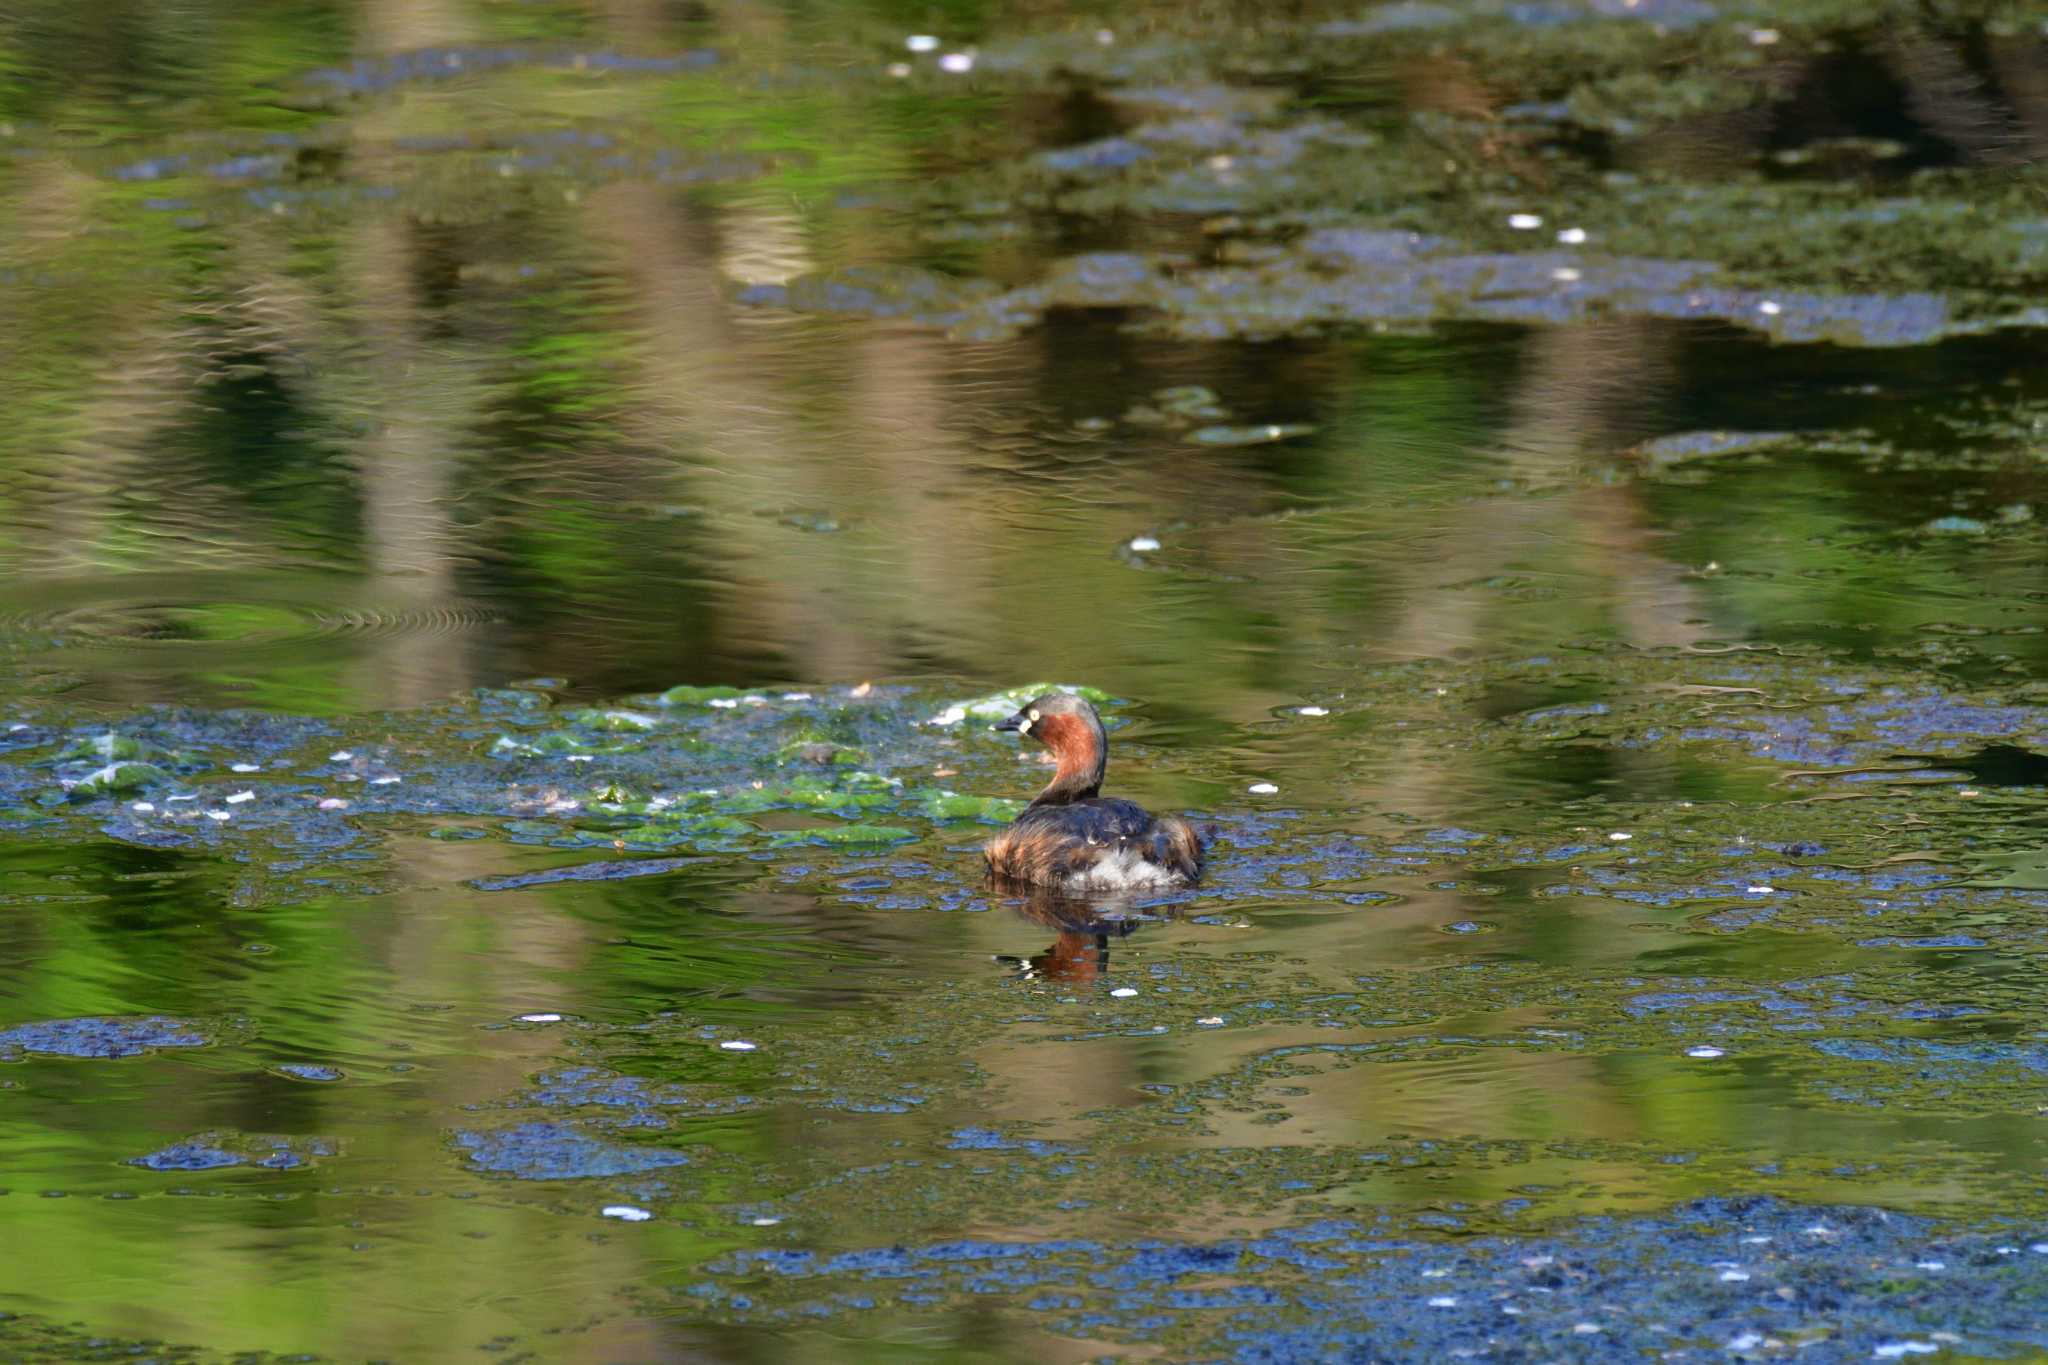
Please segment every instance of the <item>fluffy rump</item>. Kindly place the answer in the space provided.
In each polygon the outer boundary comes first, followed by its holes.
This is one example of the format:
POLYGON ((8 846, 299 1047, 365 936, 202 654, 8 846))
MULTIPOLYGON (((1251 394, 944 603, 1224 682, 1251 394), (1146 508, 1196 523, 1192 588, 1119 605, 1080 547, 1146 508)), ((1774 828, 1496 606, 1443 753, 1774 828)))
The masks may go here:
POLYGON ((1203 859, 1202 843, 1187 821, 1170 816, 1156 818, 1128 801, 1096 799, 1064 805, 1031 808, 983 847, 992 873, 1074 893, 1159 889, 1191 885, 1199 878, 1203 859))

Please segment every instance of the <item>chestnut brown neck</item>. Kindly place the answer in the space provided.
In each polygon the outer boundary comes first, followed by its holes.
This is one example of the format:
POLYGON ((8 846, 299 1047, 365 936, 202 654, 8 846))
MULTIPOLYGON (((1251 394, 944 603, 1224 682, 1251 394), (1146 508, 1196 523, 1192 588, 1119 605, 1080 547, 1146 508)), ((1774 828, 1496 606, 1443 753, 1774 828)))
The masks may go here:
POLYGON ((1096 728, 1080 717, 1050 714, 1034 725, 1032 733, 1054 753, 1059 762, 1053 778, 1032 802, 1032 806, 1063 805, 1094 797, 1099 793, 1106 766, 1106 740, 1096 728))

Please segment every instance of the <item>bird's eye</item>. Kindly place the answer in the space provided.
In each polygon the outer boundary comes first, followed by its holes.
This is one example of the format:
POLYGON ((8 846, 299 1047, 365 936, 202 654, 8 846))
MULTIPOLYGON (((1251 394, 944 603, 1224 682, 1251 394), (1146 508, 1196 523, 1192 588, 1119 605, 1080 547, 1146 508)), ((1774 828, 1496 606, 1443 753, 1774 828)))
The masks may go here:
POLYGON ((1029 719, 1035 723, 1042 719, 1041 713, 1038 710, 1034 709, 1029 712, 1029 719))

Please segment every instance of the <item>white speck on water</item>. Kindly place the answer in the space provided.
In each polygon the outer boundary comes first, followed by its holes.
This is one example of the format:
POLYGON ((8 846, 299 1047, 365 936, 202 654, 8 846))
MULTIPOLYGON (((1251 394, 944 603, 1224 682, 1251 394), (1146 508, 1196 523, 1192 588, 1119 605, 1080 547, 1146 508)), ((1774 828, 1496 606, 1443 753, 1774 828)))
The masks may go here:
POLYGON ((379 786, 399 784, 403 779, 395 775, 387 775, 372 779, 371 784, 379 786))
POLYGON ((1139 992, 1135 988, 1127 987, 1119 987, 1110 991, 1110 995, 1119 998, 1127 998, 1137 996, 1139 992))
POLYGON ((350 803, 345 799, 330 797, 318 801, 317 808, 323 810, 338 810, 348 808, 350 803))
POLYGON ((1758 46, 1768 46, 1773 45, 1780 41, 1781 35, 1778 30, 1770 28, 1758 28, 1750 31, 1748 35, 1749 42, 1758 46))
POLYGON ((251 789, 227 795, 225 802, 230 805, 255 800, 255 793, 251 789))
POLYGON ((14 733, 26 730, 30 727, 25 723, 21 723, 17 722, 12 724, 8 727, 10 733, 14 733))
POLYGON ((1585 229, 1578 227, 1570 227, 1559 231, 1556 235, 1556 240, 1561 243, 1569 245, 1575 245, 1582 244, 1587 241, 1588 235, 1585 229))
POLYGON ((1611 833, 1607 836, 1610 841, 1617 842, 1626 842, 1633 838, 1632 833, 1616 831, 1611 833))
POLYGON ((250 773, 260 771, 260 765, 251 763, 239 762, 231 765, 231 771, 237 773, 250 773))
POLYGON ((346 762, 352 760, 354 756, 352 752, 347 750, 341 750, 330 754, 329 761, 336 762, 346 762))
POLYGON ((594 761, 594 755, 582 754, 572 754, 566 756, 566 761, 573 763, 589 763, 594 761))
POLYGON ((1744 1245, 1764 1245, 1771 1242, 1772 1238, 1767 1235, 1752 1235, 1740 1239, 1744 1245))
POLYGON ((2035 1254, 2048 1255, 2048 1242, 2038 1242, 2031 1245, 2029 1249, 2035 1254))
POLYGON ((718 697, 709 699, 709 705, 714 708, 721 709, 736 709, 739 704, 739 699, 718 697))
POLYGON ((144 801, 131 804, 131 810, 137 813, 151 813, 156 809, 153 803, 144 801))
POLYGON ((1776 316, 1782 312, 1782 306, 1773 300, 1763 300, 1757 306, 1759 312, 1767 316, 1776 316))
POLYGON ((1542 227, 1543 221, 1540 215, 1529 213, 1515 213, 1509 215, 1506 221, 1510 228, 1516 230, 1534 230, 1542 227))
POLYGON ((887 69, 887 73, 891 78, 902 79, 909 77, 912 73, 912 68, 909 63, 901 62, 890 63, 887 69))
POLYGON ((727 1040, 720 1043, 719 1047, 724 1050, 743 1052, 756 1050, 758 1045, 752 1041, 742 1040, 727 1040))
POLYGON ((1195 1021, 1198 1026, 1207 1027, 1218 1027, 1223 1025, 1225 1021, 1222 1016, 1205 1016, 1195 1021))
POLYGON ((1457 1306, 1458 1301, 1455 1296, 1443 1295, 1431 1297, 1428 1301, 1428 1306, 1435 1308, 1449 1308, 1457 1306))
POLYGON ((1447 1278, 1451 1271, 1446 1268, 1431 1267, 1420 1271, 1422 1278, 1447 1278))
POLYGON ((1581 1322, 1574 1325, 1573 1332, 1578 1335, 1593 1335, 1602 1333, 1604 1329, 1600 1324, 1588 1322, 1581 1322))
POLYGON ((1722 1270, 1719 1279, 1723 1282, 1745 1282, 1751 1278, 1748 1272, 1738 1269, 1731 1269, 1722 1270))
POLYGON ((751 1225, 758 1227, 769 1227, 779 1225, 782 1221, 781 1217, 769 1216, 760 1216, 751 1220, 751 1225))
POLYGON ((1509 1315, 1518 1316, 1522 1315, 1524 1310, 1517 1306, 1510 1304, 1504 1304, 1501 1308, 1502 1312, 1509 1315))
POLYGON ((974 54, 966 52, 946 53, 940 60, 939 64, 942 70, 954 74, 964 74, 971 71, 975 62, 974 54))
POLYGON ((199 799, 198 793, 181 793, 179 794, 173 794, 165 798, 167 803, 176 802, 192 801, 199 799))
POLYGON ((782 695, 782 700, 794 702, 813 700, 812 694, 808 692, 787 692, 782 695))
POLYGON ((1934 1354, 1940 1349, 1935 1343, 1908 1339, 1900 1342, 1879 1344, 1873 1351, 1873 1357, 1881 1359, 1899 1359, 1909 1355, 1934 1354))
POLYGON ((1825 1238, 1835 1235, 1835 1230, 1824 1224, 1814 1224, 1802 1230, 1806 1235, 1825 1238))
POLYGON ((1526 1268, 1537 1269, 1551 1265, 1555 1262, 1555 1257, 1550 1255, 1537 1255, 1529 1257, 1522 1258, 1520 1263, 1526 1268))
POLYGON ((1554 280, 1567 283, 1578 281, 1581 277, 1581 273, 1578 269, 1569 267, 1559 267, 1552 270, 1551 275, 1554 280))
POLYGON ((641 1222, 651 1220, 654 1216, 652 1212, 635 1206, 625 1205, 606 1206, 601 1210, 602 1216, 629 1222, 641 1222))
POLYGON ((1690 1058, 1701 1059, 1712 1059, 1719 1058, 1725 1055, 1724 1050, 1711 1045, 1697 1045, 1687 1049, 1685 1055, 1690 1058))
POLYGON ((1279 789, 1275 784, 1268 782, 1258 782, 1249 785, 1247 789, 1248 793, 1265 795, 1278 793, 1279 789))
POLYGON ((558 1013, 547 1012, 522 1014, 516 1017, 516 1022, 531 1023, 553 1023, 562 1022, 564 1016, 558 1013))
POLYGON ((1777 889, 1769 885, 1758 884, 1746 886, 1746 892, 1753 895, 1772 894, 1777 889))
POLYGON ((1944 1262, 1937 1260, 1916 1261, 1916 1268, 1928 1271, 1940 1271, 1946 1268, 1944 1262))
POLYGON ((221 823, 232 819, 232 813, 225 810, 209 810, 204 813, 208 818, 221 823))
POLYGON ((936 50, 940 44, 939 38, 933 35, 923 34, 914 34, 908 36, 905 41, 906 48, 911 52, 920 53, 930 52, 936 50))
POLYGON ((1138 553, 1146 553, 1158 551, 1161 547, 1161 542, 1153 536, 1138 536, 1128 542, 1128 548, 1132 551, 1138 553))
POLYGON ((1975 789, 1963 788, 1958 790, 1957 795, 1963 798, 1972 798, 1981 794, 1975 789))
POLYGON ((1745 1332, 1727 1342, 1724 1349, 1732 1351, 1747 1351, 1752 1350, 1761 1345, 1764 1339, 1761 1334, 1753 1332, 1745 1332))

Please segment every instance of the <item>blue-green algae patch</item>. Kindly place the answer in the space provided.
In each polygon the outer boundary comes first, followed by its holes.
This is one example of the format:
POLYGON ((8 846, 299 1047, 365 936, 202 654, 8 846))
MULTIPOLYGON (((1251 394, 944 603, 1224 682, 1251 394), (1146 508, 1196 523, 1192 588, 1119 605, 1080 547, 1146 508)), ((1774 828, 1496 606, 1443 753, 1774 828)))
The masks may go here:
POLYGON ((2009 2, 1955 12, 1795 0, 1755 13, 1706 0, 1319 4, 1279 17, 1197 5, 1065 18, 1009 6, 883 11, 478 4, 358 26, 319 7, 200 3, 86 41, 54 19, 8 35, 0 141, 14 420, 0 439, 1 674, 0 1097, 8 1144, 0 1244, 20 1246, 0 1308, 0 1355, 37 1359, 402 1358, 407 1352, 866 1359, 1900 1358, 2039 1354, 2048 1232, 2042 1114, 2048 696, 2041 674, 2043 224, 2039 14, 2009 2), (1046 780, 1037 745, 987 727, 1055 685, 1100 705, 1113 735, 1107 793, 1192 817, 1212 838, 1200 887, 1092 904, 988 885, 977 850, 1046 780))
POLYGON ((88 1059, 107 1059, 140 1056, 166 1049, 202 1048, 214 1043, 214 1035, 196 1021, 160 1016, 133 1017, 86 1017, 36 1022, 0 1029, 0 1061, 18 1060, 25 1056, 49 1056, 88 1059))

